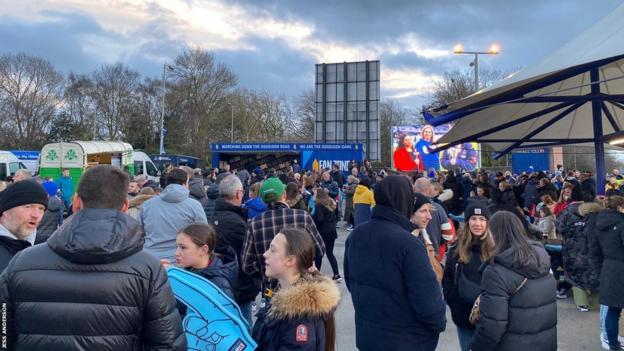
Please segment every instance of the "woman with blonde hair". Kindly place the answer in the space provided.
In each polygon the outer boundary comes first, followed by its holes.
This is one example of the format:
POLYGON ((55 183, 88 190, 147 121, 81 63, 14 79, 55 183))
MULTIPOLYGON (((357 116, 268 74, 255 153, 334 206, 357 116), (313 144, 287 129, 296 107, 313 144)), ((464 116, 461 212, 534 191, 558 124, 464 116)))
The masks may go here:
POLYGON ((470 343, 474 335, 476 326, 469 321, 470 314, 475 301, 481 292, 481 266, 491 258, 495 245, 488 226, 489 214, 484 204, 477 203, 469 206, 464 213, 466 220, 463 230, 456 243, 449 250, 442 283, 445 300, 450 308, 453 321, 456 325, 460 347, 461 351, 468 351, 470 343))

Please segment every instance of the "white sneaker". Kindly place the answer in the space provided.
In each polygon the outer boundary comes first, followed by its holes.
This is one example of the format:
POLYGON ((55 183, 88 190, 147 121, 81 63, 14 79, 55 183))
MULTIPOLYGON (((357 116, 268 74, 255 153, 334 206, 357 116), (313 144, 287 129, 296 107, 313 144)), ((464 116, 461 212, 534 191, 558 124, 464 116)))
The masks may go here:
MULTIPOLYGON (((601 340, 602 348, 605 350, 610 350, 610 349, 607 337, 605 334, 601 334, 601 340)), ((618 336, 618 341, 622 344, 624 344, 624 337, 622 336, 618 336)))

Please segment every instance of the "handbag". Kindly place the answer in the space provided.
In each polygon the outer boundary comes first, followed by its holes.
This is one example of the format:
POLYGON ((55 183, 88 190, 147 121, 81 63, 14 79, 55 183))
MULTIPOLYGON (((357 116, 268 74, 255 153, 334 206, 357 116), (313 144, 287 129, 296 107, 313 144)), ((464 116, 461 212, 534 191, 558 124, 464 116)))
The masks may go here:
MULTIPOLYGON (((481 294, 479 294, 479 295, 476 299, 471 310, 469 318, 469 322, 473 325, 475 325, 478 323, 480 316, 480 302, 481 294)), ((529 279, 525 277, 521 283, 519 285, 511 296, 515 295, 525 284, 528 280, 529 279)))

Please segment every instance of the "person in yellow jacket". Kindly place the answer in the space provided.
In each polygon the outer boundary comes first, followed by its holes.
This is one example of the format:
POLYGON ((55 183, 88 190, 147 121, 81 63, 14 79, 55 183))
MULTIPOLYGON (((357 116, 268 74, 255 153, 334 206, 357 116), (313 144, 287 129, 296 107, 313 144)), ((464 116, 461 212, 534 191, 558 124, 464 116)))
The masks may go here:
POLYGON ((373 192, 370 188, 371 186, 369 178, 362 178, 359 184, 356 188, 355 193, 353 197, 354 211, 354 226, 367 222, 371 217, 371 210, 375 205, 375 201, 373 192))

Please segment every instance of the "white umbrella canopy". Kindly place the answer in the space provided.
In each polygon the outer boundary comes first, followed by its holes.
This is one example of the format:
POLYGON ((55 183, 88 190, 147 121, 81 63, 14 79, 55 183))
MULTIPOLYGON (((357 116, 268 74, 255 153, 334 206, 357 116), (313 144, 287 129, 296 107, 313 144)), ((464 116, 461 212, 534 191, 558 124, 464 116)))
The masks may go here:
POLYGON ((622 5, 576 38, 535 64, 527 67, 497 84, 447 106, 444 114, 429 121, 436 125, 456 120, 455 126, 437 143, 456 143, 475 140, 493 146, 495 150, 507 152, 512 148, 554 144, 581 144, 595 141, 595 123, 593 106, 599 109, 602 128, 599 137, 619 132, 624 126, 624 20, 624 5, 622 5))

